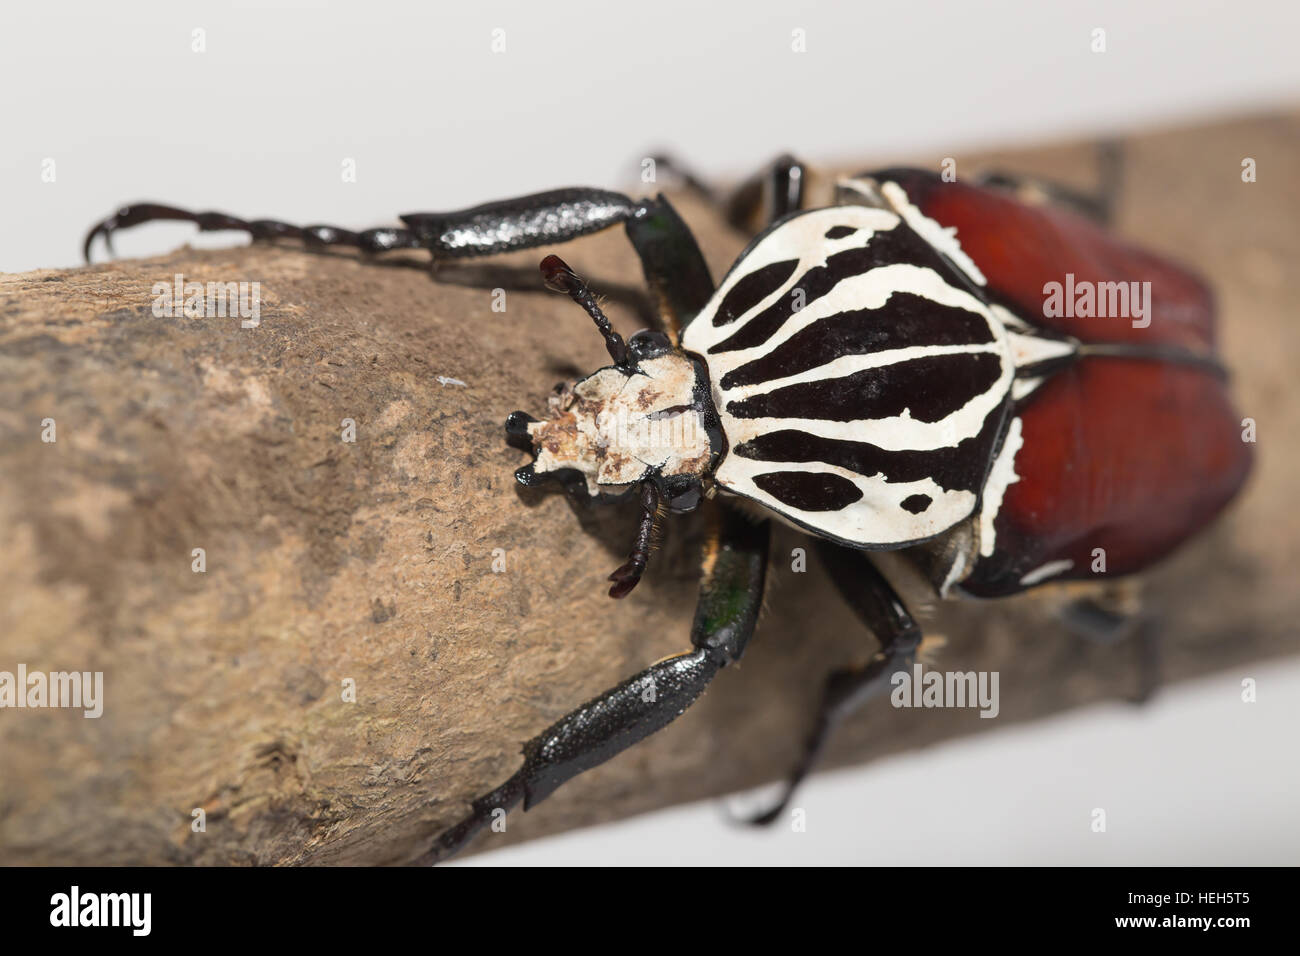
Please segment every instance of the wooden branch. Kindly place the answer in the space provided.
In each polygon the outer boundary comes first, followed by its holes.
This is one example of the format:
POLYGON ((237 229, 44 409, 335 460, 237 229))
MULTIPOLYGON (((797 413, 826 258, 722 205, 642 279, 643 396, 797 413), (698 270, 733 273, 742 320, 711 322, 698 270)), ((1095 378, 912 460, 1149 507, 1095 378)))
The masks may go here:
MULTIPOLYGON (((524 492, 511 479, 525 455, 504 445, 502 421, 512 409, 539 411, 552 384, 605 363, 602 341, 569 299, 540 290, 536 253, 443 271, 265 245, 0 277, 0 671, 103 671, 103 717, 86 720, 79 710, 0 710, 0 861, 7 863, 396 863, 412 858, 477 795, 514 772, 522 743, 576 704, 685 644, 695 596, 700 522, 675 519, 640 588, 622 604, 607 599, 603 579, 625 556, 636 508, 580 511, 561 495, 524 492), (155 317, 153 284, 185 280, 261 283, 260 326, 244 329, 237 318, 155 317), (57 441, 42 442, 43 420, 54 419, 57 441), (191 829, 196 808, 205 811, 205 832, 191 829), (201 547, 207 570, 191 569, 201 547)), ((1242 413, 1259 421, 1258 470, 1228 519, 1148 578, 1150 603, 1165 615, 1164 677, 1175 680, 1296 650, 1296 565, 1294 357, 1300 353, 1290 273, 1300 255, 1297 118, 1271 117, 1137 137, 1128 143, 1120 231, 1202 269, 1221 293, 1224 344, 1242 413), (1241 182, 1241 160, 1258 161, 1258 183, 1241 182)), ((477 849, 752 786, 782 775, 796 755, 826 670, 875 650, 811 560, 807 574, 790 570, 798 534, 778 533, 769 608, 743 666, 722 675, 702 701, 666 731, 570 784, 477 849)), ((948 640, 941 667, 1001 671, 1001 719, 980 721, 972 711, 868 708, 836 737, 827 765, 855 762, 1134 691, 1134 648, 1092 648, 1062 633, 1051 596, 935 608, 926 624, 948 640)), ((609 302, 624 333, 644 324, 639 266, 619 230, 567 246, 564 255, 609 302)), ((998 156, 1003 165, 1087 185, 1092 152, 1078 146, 998 156)), ((685 196, 679 202, 719 276, 745 241, 685 196)), ((961 175, 988 157, 958 157, 961 175)))

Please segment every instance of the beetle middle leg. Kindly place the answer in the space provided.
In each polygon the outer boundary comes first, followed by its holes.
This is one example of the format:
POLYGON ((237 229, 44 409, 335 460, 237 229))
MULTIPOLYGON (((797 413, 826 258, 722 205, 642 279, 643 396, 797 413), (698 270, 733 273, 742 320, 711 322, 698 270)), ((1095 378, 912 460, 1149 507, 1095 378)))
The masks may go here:
POLYGON ((671 156, 661 155, 653 157, 657 166, 667 169, 687 186, 717 207, 732 226, 745 233, 753 235, 792 212, 803 209, 809 173, 805 164, 790 154, 782 154, 730 192, 712 186, 696 175, 686 166, 671 156))
POLYGON ((705 557, 706 574, 702 583, 691 636, 693 650, 662 660, 581 706, 524 745, 524 766, 502 785, 473 801, 468 815, 437 838, 432 849, 415 862, 420 866, 435 863, 458 852, 475 834, 522 801, 526 812, 573 776, 598 765, 665 726, 689 707, 702 693, 720 669, 740 658, 754 630, 761 604, 768 557, 769 531, 767 523, 754 523, 741 513, 717 508, 718 523, 705 557))
POLYGON ((834 727, 866 702, 887 693, 895 672, 910 669, 922 638, 921 630, 897 593, 873 563, 860 552, 823 541, 817 541, 819 554, 833 582, 862 622, 875 635, 881 646, 877 655, 865 665, 835 670, 826 679, 816 718, 799 759, 788 777, 780 800, 770 809, 746 821, 755 825, 770 825, 784 812, 800 783, 812 769, 834 727))

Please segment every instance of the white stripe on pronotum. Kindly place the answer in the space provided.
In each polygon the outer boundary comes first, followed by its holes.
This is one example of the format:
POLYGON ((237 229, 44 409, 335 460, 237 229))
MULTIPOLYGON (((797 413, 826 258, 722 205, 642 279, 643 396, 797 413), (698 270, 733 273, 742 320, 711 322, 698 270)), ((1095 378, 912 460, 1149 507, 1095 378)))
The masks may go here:
MULTIPOLYGON (((1053 353, 1054 345, 1014 344, 1002 321, 976 291, 985 281, 951 234, 924 217, 901 194, 883 193, 893 210, 851 204, 792 216, 760 238, 724 279, 711 301, 686 330, 682 345, 707 363, 714 402, 730 449, 713 474, 719 489, 758 501, 789 522, 841 541, 867 547, 893 547, 932 538, 975 513, 999 437, 997 426, 1010 399, 1018 355, 1053 353), (794 434, 807 436, 806 447, 869 448, 870 474, 824 460, 769 460, 794 434), (865 310, 880 310, 882 348, 850 346, 835 335, 836 323, 865 310), (808 329, 820 345, 815 363, 782 373, 769 360, 776 354, 789 355, 790 341, 808 329), (933 322, 920 340, 908 338, 917 301, 952 311, 954 322, 936 337, 933 322), (909 466, 907 455, 946 455, 949 487, 909 466), (790 412, 793 395, 834 395, 844 403, 790 412), (740 300, 769 273, 788 275, 734 315, 740 300), (917 410, 937 393, 948 393, 952 402, 926 416, 917 410), (756 441, 766 449, 761 461, 740 445, 756 441), (873 401, 891 410, 887 415, 870 411, 873 401)), ((1018 444, 1003 445, 1007 470, 1018 444)))

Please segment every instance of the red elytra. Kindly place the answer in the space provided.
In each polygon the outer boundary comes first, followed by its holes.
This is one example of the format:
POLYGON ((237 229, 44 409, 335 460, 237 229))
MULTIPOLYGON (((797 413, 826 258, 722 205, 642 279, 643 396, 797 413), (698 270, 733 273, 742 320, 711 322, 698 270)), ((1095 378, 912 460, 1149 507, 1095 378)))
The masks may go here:
MULTIPOLYGON (((1056 373, 1017 404, 1024 443, 1014 462, 1018 479, 1007 488, 995 523, 996 547, 961 585, 965 592, 986 598, 1023 591, 1022 577, 1055 562, 1072 561, 1070 569, 1052 579, 1095 579, 1096 549, 1103 549, 1105 574, 1126 574, 1148 567, 1212 520, 1238 492, 1250 470, 1251 454, 1224 378, 1207 368, 1161 360, 1089 356, 1056 373)), ((1211 356, 1215 350, 1215 302, 1207 284, 1186 269, 1113 236, 1091 221, 1058 207, 1026 205, 998 190, 942 180, 935 174, 907 171, 896 178, 921 211, 944 226, 954 226, 963 249, 986 275, 988 295, 1031 325, 1053 329, 1085 342, 1178 347, 1211 356), (1076 282, 1150 282, 1150 325, 1139 329, 1128 318, 1044 316, 1045 284, 1064 283, 1069 272, 1076 282)))

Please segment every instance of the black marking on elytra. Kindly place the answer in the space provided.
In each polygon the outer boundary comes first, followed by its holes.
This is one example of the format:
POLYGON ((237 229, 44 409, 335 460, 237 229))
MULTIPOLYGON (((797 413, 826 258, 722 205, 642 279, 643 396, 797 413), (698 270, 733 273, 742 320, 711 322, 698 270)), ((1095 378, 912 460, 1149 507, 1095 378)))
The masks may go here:
POLYGON ((882 475, 888 483, 909 483, 931 479, 943 490, 978 491, 983 483, 1002 424, 1003 415, 996 409, 986 417, 980 432, 951 446, 924 450, 913 449, 891 450, 866 442, 826 438, 796 429, 783 429, 766 433, 735 446, 733 454, 751 460, 790 463, 819 462, 849 470, 867 477, 882 475))
POLYGON ((855 484, 842 476, 830 473, 819 473, 778 471, 756 475, 753 480, 754 484, 784 504, 803 511, 818 512, 839 510, 862 498, 862 492, 855 484))
POLYGON ((713 319, 713 326, 721 326, 735 321, 784 284, 799 265, 799 259, 791 259, 768 264, 744 276, 725 295, 713 319))
POLYGON ((913 514, 919 514, 928 509, 933 502, 933 500, 929 495, 917 493, 904 499, 900 503, 901 508, 913 514))
POLYGON ((851 235, 857 231, 856 227, 846 226, 835 226, 830 229, 824 234, 824 238, 831 240, 837 240, 851 235))
POLYGON ((951 346, 986 344, 995 341, 988 322, 982 315, 963 308, 947 306, 911 292, 894 292, 881 308, 842 312, 817 321, 797 333, 768 353, 732 370, 720 380, 723 390, 775 380, 821 366, 845 355, 871 353, 916 346, 951 346))
POLYGON ((926 423, 938 422, 990 390, 1002 374, 1002 360, 998 354, 985 352, 924 356, 839 377, 798 383, 727 404, 726 412, 737 418, 797 418, 845 422, 898 417, 907 409, 913 419, 926 423))
POLYGON ((761 346, 796 313, 796 301, 806 308, 828 293, 841 281, 883 266, 905 264, 931 269, 956 289, 965 289, 967 284, 958 277, 952 265, 902 221, 890 231, 874 233, 865 245, 830 255, 823 264, 811 268, 798 279, 788 292, 752 318, 726 339, 709 348, 709 355, 761 346))

